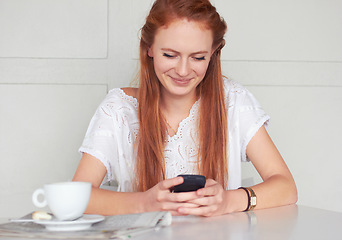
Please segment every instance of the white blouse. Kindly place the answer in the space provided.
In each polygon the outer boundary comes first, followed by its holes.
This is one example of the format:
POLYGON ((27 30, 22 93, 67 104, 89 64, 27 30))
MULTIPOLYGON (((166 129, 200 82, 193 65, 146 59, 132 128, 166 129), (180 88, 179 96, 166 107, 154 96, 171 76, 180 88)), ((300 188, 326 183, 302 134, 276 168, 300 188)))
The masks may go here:
MULTIPOLYGON (((87 153, 97 158, 103 163, 107 170, 107 181, 115 180, 118 184, 118 191, 132 191, 132 181, 134 170, 133 147, 134 141, 138 133, 139 126, 138 115, 138 104, 137 99, 127 95, 122 89, 117 88, 111 90, 98 108, 90 123, 83 143, 79 150, 82 153, 87 153)), ((247 161, 246 150, 247 145, 251 139, 261 126, 268 124, 269 118, 251 93, 242 86, 235 82, 229 80, 225 80, 225 98, 228 111, 228 189, 235 189, 241 186, 241 161, 247 161)), ((191 108, 189 116, 180 123, 177 133, 173 137, 167 136, 167 142, 165 148, 165 160, 166 178, 171 178, 183 173, 197 173, 197 164, 198 144, 197 125, 200 101, 199 99, 191 108)))

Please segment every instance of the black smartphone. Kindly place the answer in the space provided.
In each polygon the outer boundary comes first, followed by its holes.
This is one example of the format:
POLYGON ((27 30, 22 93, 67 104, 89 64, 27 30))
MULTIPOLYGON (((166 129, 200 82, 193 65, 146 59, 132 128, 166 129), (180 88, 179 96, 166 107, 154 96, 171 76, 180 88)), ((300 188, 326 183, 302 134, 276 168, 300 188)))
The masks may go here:
POLYGON ((183 175, 178 175, 178 177, 183 177, 184 181, 182 184, 175 186, 173 192, 177 193, 178 192, 186 192, 195 191, 205 186, 206 180, 205 176, 201 175, 187 174, 181 174, 183 175))

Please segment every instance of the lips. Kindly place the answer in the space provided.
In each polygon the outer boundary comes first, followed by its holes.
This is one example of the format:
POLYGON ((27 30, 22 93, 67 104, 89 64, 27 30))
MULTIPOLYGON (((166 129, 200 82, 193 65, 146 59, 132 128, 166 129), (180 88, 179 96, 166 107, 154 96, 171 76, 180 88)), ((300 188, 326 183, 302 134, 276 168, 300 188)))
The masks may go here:
POLYGON ((172 78, 171 76, 171 79, 177 84, 182 85, 186 85, 193 79, 191 78, 184 79, 178 78, 172 78))

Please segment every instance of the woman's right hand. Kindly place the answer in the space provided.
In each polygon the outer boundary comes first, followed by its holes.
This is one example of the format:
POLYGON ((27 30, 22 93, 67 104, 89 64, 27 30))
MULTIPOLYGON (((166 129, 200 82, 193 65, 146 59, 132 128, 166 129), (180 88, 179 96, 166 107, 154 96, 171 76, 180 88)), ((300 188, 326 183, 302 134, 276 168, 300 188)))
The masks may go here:
POLYGON ((184 181, 182 177, 176 177, 170 179, 164 180, 160 182, 153 187, 146 191, 142 193, 143 197, 144 211, 169 211, 173 215, 183 215, 177 211, 180 207, 195 208, 199 207, 199 205, 192 203, 186 203, 186 201, 193 200, 198 198, 196 192, 192 192, 174 193, 170 190, 175 186, 180 184, 184 181))

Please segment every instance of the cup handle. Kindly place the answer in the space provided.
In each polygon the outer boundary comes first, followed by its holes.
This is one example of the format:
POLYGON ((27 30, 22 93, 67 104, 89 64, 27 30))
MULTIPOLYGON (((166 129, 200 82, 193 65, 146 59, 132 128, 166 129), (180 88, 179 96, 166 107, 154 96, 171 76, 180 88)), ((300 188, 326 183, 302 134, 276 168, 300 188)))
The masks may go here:
POLYGON ((38 188, 40 189, 35 190, 32 196, 32 200, 35 206, 41 208, 45 207, 46 205, 47 207, 47 202, 45 197, 44 190, 42 188, 38 188), (40 194, 44 196, 44 200, 42 202, 38 201, 38 197, 40 194))

